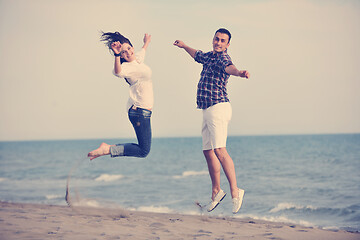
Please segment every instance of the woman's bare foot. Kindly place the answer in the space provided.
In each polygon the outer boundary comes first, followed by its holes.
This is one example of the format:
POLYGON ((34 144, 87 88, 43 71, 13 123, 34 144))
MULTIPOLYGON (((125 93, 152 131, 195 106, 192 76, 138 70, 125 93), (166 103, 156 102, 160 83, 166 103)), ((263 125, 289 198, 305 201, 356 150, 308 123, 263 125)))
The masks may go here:
POLYGON ((102 143, 99 148, 88 153, 88 158, 89 156, 91 161, 92 160, 98 157, 105 155, 109 155, 110 153, 110 147, 112 146, 105 143, 102 143))

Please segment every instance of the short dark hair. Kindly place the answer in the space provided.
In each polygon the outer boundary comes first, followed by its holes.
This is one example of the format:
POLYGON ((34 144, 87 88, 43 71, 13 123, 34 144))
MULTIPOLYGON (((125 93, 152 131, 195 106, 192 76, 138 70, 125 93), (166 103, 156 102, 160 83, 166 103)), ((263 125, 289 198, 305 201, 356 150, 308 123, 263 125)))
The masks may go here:
POLYGON ((216 33, 220 33, 227 34, 229 38, 228 43, 229 43, 231 38, 231 34, 228 30, 224 28, 222 28, 218 29, 215 33, 216 35, 216 33))

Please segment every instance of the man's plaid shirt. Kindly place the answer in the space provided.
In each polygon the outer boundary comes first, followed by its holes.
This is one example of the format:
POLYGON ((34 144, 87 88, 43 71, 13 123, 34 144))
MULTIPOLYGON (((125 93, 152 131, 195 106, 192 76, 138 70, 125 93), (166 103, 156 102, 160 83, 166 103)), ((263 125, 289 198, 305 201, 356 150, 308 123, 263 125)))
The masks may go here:
POLYGON ((230 57, 226 52, 216 53, 212 51, 205 53, 199 50, 195 54, 194 60, 204 65, 201 73, 201 77, 198 84, 197 95, 197 107, 200 109, 205 109, 218 103, 223 102, 229 102, 226 86, 230 75, 225 72, 226 67, 233 64, 230 57))

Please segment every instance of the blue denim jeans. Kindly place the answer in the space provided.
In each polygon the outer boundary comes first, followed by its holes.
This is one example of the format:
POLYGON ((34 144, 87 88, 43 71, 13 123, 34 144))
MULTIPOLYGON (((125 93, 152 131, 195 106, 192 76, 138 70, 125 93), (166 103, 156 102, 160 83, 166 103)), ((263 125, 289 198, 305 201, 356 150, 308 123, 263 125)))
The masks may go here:
POLYGON ((115 146, 110 147, 110 151, 111 157, 126 156, 139 157, 144 158, 149 154, 151 146, 151 141, 152 135, 150 118, 151 120, 152 111, 146 109, 138 108, 134 109, 130 108, 128 112, 129 119, 133 126, 138 140, 138 144, 132 143, 118 144, 115 146))

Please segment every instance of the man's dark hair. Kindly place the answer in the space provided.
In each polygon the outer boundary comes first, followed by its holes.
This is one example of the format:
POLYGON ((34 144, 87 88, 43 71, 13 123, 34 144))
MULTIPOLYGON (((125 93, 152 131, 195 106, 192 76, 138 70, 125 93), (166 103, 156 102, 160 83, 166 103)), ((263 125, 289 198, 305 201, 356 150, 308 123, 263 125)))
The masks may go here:
POLYGON ((231 35, 231 34, 228 30, 224 28, 222 28, 218 29, 215 33, 216 35, 216 33, 220 33, 227 34, 229 38, 228 43, 230 43, 231 35))

